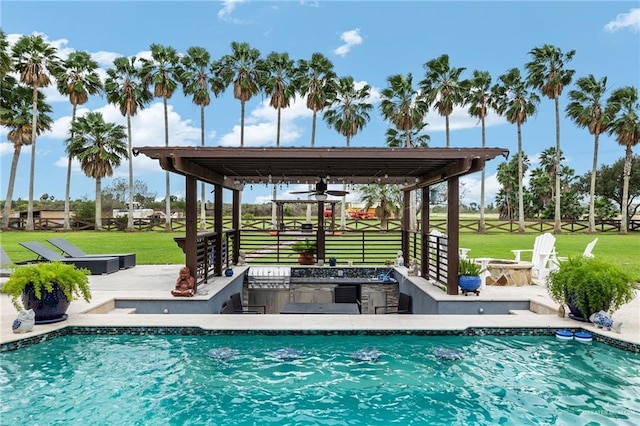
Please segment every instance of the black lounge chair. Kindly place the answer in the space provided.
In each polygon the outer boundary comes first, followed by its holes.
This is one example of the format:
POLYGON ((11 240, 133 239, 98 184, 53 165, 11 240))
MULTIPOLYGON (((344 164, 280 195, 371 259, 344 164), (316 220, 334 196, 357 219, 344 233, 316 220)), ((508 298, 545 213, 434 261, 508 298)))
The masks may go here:
POLYGON ((47 240, 51 244, 59 249, 69 257, 75 258, 96 257, 117 257, 119 260, 119 269, 125 269, 134 267, 136 263, 136 257, 135 253, 98 254, 88 254, 63 238, 52 238, 47 240))
POLYGON ((58 261, 62 263, 72 264, 79 268, 84 268, 89 270, 92 275, 110 274, 119 270, 119 261, 117 257, 82 257, 78 258, 70 257, 65 257, 51 249, 36 241, 22 242, 19 244, 38 255, 38 261, 58 261))
POLYGON ((379 309, 384 309, 385 314, 412 314, 412 298, 410 295, 400 292, 399 297, 398 305, 379 306, 375 307, 375 313, 377 314, 379 309), (388 310, 391 308, 396 308, 392 310, 388 310))
POLYGON ((255 310, 250 310, 244 309, 240 293, 239 292, 231 295, 230 298, 234 313, 239 314, 237 313, 246 314, 251 314, 266 313, 266 306, 258 305, 253 306, 253 305, 248 306, 248 308, 261 308, 262 312, 255 310))

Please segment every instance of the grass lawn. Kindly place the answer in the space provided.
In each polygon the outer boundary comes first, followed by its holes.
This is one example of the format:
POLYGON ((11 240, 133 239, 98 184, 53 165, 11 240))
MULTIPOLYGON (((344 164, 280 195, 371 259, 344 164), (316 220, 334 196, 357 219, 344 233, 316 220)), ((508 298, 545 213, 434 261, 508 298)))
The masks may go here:
MULTIPOLYGON (((40 231, 36 232, 12 231, 0 233, 0 241, 3 249, 14 262, 33 260, 36 255, 18 244, 22 241, 39 241, 50 247, 47 238, 63 237, 88 253, 109 253, 136 252, 138 264, 184 264, 184 254, 172 238, 179 236, 185 236, 183 232, 170 233, 160 232, 97 232, 87 231, 60 233, 40 231)), ((594 256, 621 267, 637 281, 640 282, 640 234, 632 233, 624 236, 613 233, 605 233, 592 235, 573 233, 564 233, 555 236, 558 256, 580 256, 589 242, 598 236, 599 240, 593 251, 594 256)), ((513 259, 512 249, 532 249, 535 237, 539 234, 532 232, 521 234, 500 233, 483 235, 465 232, 460 234, 460 246, 470 248, 469 257, 489 257, 507 259, 513 259)), ((530 260, 530 253, 523 253, 524 260, 530 260)))

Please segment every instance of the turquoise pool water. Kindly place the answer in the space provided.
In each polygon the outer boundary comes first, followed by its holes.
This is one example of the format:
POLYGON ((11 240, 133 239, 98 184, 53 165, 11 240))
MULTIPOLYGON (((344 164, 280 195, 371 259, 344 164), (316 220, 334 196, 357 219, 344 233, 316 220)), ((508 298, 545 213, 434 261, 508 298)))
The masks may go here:
POLYGON ((76 336, 54 339, 16 351, 0 353, 0 423, 4 425, 324 425, 379 425, 570 424, 640 424, 640 356, 597 343, 560 342, 553 337, 443 337, 407 335, 381 336, 310 335, 306 336, 229 335, 221 336, 130 335, 76 336), (363 348, 380 357, 375 361, 358 361, 352 356, 363 348), (291 359, 278 358, 286 351, 291 359))

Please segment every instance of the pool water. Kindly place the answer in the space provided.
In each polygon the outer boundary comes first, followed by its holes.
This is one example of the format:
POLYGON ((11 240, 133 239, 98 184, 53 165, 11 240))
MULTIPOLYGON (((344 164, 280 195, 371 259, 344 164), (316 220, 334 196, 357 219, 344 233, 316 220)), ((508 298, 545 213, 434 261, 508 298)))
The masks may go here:
POLYGON ((134 336, 128 335, 76 336, 57 338, 19 350, 0 354, 0 423, 4 425, 223 425, 372 425, 575 424, 640 424, 640 356, 601 344, 559 341, 552 337, 470 337, 402 335, 384 336, 307 335, 303 336, 263 335, 186 336, 164 335, 134 336), (354 354, 371 356, 369 361, 356 360, 354 354))

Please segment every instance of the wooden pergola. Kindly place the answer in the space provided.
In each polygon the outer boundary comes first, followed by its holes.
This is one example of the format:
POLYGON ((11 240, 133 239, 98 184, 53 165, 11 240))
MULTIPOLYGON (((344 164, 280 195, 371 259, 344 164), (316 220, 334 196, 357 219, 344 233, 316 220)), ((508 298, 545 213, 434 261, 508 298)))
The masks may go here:
MULTIPOLYGON (((403 218, 409 217, 409 193, 414 190, 421 190, 424 205, 428 205, 431 185, 443 182, 448 182, 447 227, 448 242, 447 255, 448 260, 447 283, 448 294, 458 294, 457 273, 459 240, 458 236, 459 206, 459 177, 483 170, 486 162, 500 155, 508 157, 508 149, 500 148, 313 148, 289 147, 285 148, 193 147, 139 147, 134 149, 135 156, 141 153, 153 159, 157 159, 163 170, 185 176, 186 198, 186 264, 194 274, 197 266, 196 254, 197 224, 197 182, 202 181, 214 185, 214 231, 222 235, 222 222, 223 189, 231 190, 233 195, 232 223, 235 240, 233 262, 237 261, 240 244, 240 208, 241 192, 246 185, 261 184, 314 184, 322 178, 329 184, 399 184, 404 195, 403 218)), ((318 201, 318 226, 316 231, 318 255, 324 257, 325 230, 323 224, 324 201, 318 201)), ((427 247, 429 230, 429 209, 423 208, 421 219, 422 224, 421 235, 422 247, 427 247)), ((402 251, 409 253, 409 221, 402 220, 402 251)), ((421 262, 422 276, 427 276, 427 250, 423 249, 421 262)), ((223 271, 221 263, 216 270, 223 271)))

